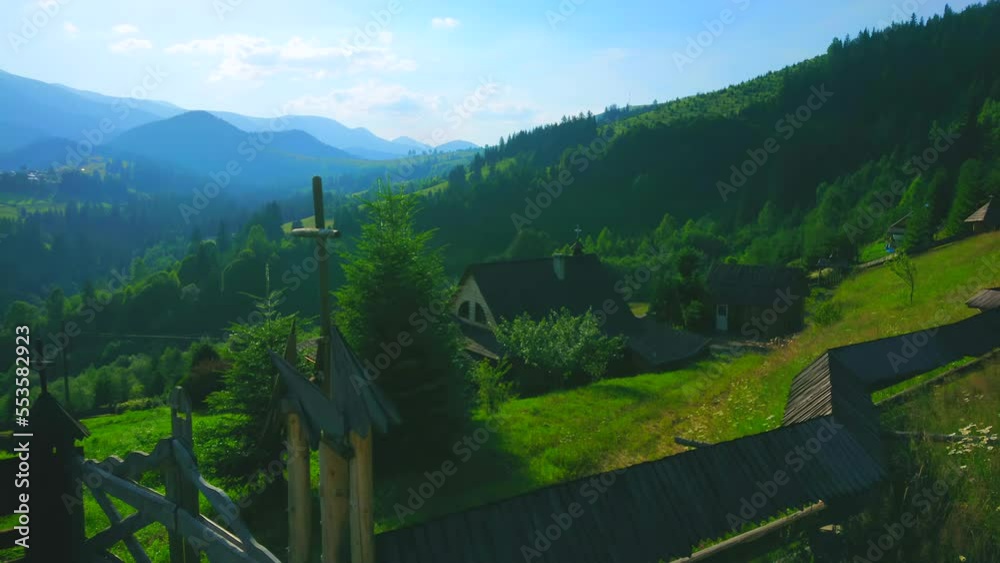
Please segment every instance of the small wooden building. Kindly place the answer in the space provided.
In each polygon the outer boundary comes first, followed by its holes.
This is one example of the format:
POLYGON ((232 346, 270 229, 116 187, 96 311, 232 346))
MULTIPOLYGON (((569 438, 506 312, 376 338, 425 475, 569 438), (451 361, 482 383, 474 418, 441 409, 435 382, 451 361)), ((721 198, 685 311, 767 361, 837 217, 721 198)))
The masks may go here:
POLYGON ((996 206, 992 206, 992 197, 988 202, 971 214, 964 222, 971 224, 973 233, 991 232, 1000 229, 1000 210, 996 206))
POLYGON ((708 297, 706 301, 707 328, 712 331, 737 334, 749 338, 768 338, 800 330, 803 325, 805 300, 809 291, 804 272, 795 268, 717 263, 710 269, 707 280, 708 297))
POLYGON ((468 266, 461 280, 451 312, 457 319, 467 341, 466 351, 478 358, 497 359, 504 354, 494 335, 494 327, 503 319, 511 320, 525 313, 537 320, 564 307, 573 315, 583 314, 589 310, 597 316, 601 328, 610 336, 625 335, 627 361, 636 369, 664 368, 697 355, 706 349, 708 338, 660 324, 651 319, 635 317, 620 291, 616 291, 616 278, 600 261, 596 255, 583 253, 577 246, 571 255, 558 255, 544 258, 476 264, 468 266))
POLYGON ((904 216, 890 225, 887 230, 886 235, 886 249, 892 252, 903 244, 906 236, 908 221, 912 213, 909 213, 904 216))

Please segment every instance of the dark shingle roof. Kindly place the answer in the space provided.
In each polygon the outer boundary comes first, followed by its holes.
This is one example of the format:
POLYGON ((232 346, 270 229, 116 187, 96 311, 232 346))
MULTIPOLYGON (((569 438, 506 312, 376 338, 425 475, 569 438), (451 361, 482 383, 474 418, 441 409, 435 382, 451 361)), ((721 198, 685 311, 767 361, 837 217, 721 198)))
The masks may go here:
POLYGON ((800 299, 804 299, 807 286, 804 273, 800 269, 774 266, 715 263, 707 275, 707 287, 714 300, 723 303, 738 305, 759 305, 770 306, 778 296, 777 291, 789 290, 800 299))
POLYGON ((562 256, 566 273, 561 280, 556 276, 554 265, 555 257, 475 264, 468 267, 464 277, 472 276, 478 286, 497 321, 503 318, 510 320, 525 312, 533 318, 541 318, 554 309, 565 307, 575 316, 590 310, 597 311, 602 309, 606 301, 611 300, 621 311, 608 317, 608 329, 623 333, 631 314, 621 314, 629 309, 621 294, 614 289, 615 281, 596 255, 584 254, 579 256, 562 256))
POLYGON ((850 496, 868 489, 885 476, 885 468, 845 429, 829 416, 801 424, 702 448, 618 470, 559 484, 414 526, 377 535, 377 554, 379 561, 433 561, 437 563, 519 563, 525 561, 525 549, 534 549, 538 534, 554 523, 552 515, 569 514, 572 503, 579 504, 578 514, 539 559, 543 561, 608 561, 649 562, 687 556, 698 542, 734 531, 728 515, 740 513, 742 500, 759 491, 758 484, 772 481, 779 470, 786 472, 790 482, 778 488, 775 497, 756 512, 754 522, 770 518, 790 507, 802 507, 824 500, 850 496), (829 436, 812 459, 788 461, 797 449, 803 450, 811 440, 829 436))

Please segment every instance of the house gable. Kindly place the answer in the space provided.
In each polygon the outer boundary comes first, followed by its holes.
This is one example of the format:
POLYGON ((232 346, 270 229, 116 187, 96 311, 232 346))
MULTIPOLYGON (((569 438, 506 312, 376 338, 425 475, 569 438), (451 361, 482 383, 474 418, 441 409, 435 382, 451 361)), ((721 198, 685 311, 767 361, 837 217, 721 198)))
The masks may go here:
POLYGON ((474 275, 467 275, 462 280, 452 305, 452 314, 465 322, 481 326, 495 326, 497 322, 476 280, 474 275))

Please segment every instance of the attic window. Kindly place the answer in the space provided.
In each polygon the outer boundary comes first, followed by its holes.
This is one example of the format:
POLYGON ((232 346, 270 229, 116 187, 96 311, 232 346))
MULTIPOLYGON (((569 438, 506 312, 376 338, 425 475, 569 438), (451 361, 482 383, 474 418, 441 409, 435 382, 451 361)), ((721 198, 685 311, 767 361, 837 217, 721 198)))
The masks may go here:
POLYGON ((459 318, 466 319, 471 319, 470 312, 470 301, 466 301, 461 303, 458 310, 458 314, 459 318))
POLYGON ((481 324, 486 324, 487 321, 486 317, 485 310, 482 306, 478 304, 474 304, 475 310, 475 316, 474 321, 481 324))

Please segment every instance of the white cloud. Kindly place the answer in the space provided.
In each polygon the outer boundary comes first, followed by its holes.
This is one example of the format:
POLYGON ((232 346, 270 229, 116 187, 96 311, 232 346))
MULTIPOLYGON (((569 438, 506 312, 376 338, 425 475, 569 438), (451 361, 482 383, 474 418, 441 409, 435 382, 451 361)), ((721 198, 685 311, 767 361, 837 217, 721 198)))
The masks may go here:
POLYGON ((123 35, 134 34, 139 33, 139 28, 134 24, 123 24, 115 25, 111 30, 116 34, 123 35))
POLYGON ((388 84, 373 80, 369 80, 348 88, 332 89, 327 94, 318 96, 308 95, 289 101, 283 109, 288 114, 301 114, 324 115, 343 121, 356 121, 359 115, 379 114, 383 116, 396 116, 406 118, 414 118, 440 112, 443 108, 444 100, 438 96, 434 96, 411 90, 399 84, 388 84))
POLYGON ((79 29, 76 25, 71 22, 67 21, 68 22, 64 22, 63 27, 64 31, 72 38, 77 36, 79 33, 79 29))
POLYGON ((121 54, 126 54, 137 50, 150 49, 152 48, 152 44, 150 40, 135 38, 128 38, 121 41, 109 45, 109 50, 114 53, 121 54))
POLYGON ((198 39, 169 46, 164 51, 168 53, 201 56, 221 56, 221 60, 209 77, 209 81, 230 80, 254 80, 279 73, 293 73, 314 79, 322 79, 337 73, 355 73, 367 70, 396 71, 411 71, 416 69, 416 62, 398 56, 391 50, 392 33, 378 33, 370 45, 361 46, 344 43, 340 45, 324 45, 295 36, 283 43, 277 43, 265 38, 241 34, 222 35, 209 39, 198 39))
POLYGON ((460 25, 460 21, 454 18, 450 17, 434 17, 431 21, 432 27, 436 29, 454 29, 460 25))

